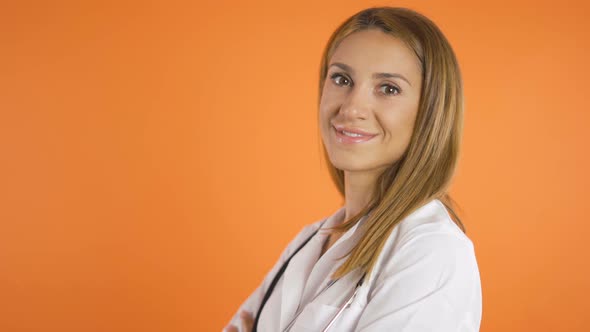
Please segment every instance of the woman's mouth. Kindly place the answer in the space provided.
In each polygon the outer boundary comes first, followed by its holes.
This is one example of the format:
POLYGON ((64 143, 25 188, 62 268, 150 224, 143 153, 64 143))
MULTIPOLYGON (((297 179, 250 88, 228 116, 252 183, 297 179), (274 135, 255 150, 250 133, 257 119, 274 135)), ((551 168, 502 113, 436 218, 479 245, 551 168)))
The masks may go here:
POLYGON ((334 130, 337 142, 344 144, 353 144, 362 143, 368 141, 378 135, 376 134, 369 134, 364 132, 364 131, 342 127, 343 126, 333 126, 332 129, 334 130))

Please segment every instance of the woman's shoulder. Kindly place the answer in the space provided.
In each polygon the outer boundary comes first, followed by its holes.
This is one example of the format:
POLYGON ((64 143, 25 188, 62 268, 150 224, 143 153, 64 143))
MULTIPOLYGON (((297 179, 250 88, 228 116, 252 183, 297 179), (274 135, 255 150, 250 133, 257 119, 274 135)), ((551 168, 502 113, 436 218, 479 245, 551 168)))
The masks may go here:
POLYGON ((404 327, 413 330, 419 327, 445 331, 457 331, 469 327, 469 331, 476 330, 481 319, 482 300, 481 283, 479 271, 472 242, 454 222, 451 218, 442 202, 434 200, 417 209, 396 225, 387 240, 378 258, 377 264, 372 272, 361 297, 370 309, 359 322, 359 327, 371 325, 374 329, 397 322, 408 322, 404 327), (373 322, 380 321, 381 326, 373 322))
POLYGON ((389 241, 395 242, 394 245, 396 251, 414 242, 424 242, 419 239, 428 238, 439 238, 443 241, 453 242, 459 244, 465 245, 469 247, 473 247, 473 243, 471 240, 452 219, 443 203, 437 199, 433 199, 416 210, 402 220, 393 231, 389 241))
POLYGON ((377 263, 380 277, 386 277, 397 272, 406 265, 425 264, 424 268, 435 273, 454 268, 458 264, 472 271, 468 273, 477 274, 477 264, 473 242, 459 227, 452 219, 443 203, 438 200, 434 199, 416 210, 405 218, 395 227, 383 248, 377 263))

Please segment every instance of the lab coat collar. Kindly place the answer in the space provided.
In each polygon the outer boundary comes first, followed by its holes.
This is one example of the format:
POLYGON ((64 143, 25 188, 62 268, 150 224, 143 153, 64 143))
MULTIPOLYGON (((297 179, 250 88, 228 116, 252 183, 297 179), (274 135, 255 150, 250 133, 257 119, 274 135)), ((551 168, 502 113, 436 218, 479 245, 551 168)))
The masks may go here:
MULTIPOLYGON (((304 304, 308 302, 332 280, 332 276, 339 267, 348 257, 350 252, 360 239, 363 231, 361 227, 371 212, 364 216, 338 239, 328 251, 322 256, 319 259, 307 282, 306 291, 303 297, 304 304)), ((333 218, 324 224, 322 228, 334 226, 336 223, 341 222, 345 211, 344 207, 336 212, 333 218)), ((329 233, 326 232, 325 235, 318 237, 316 240, 321 243, 320 248, 322 247, 329 233)))
POLYGON ((361 235, 359 229, 367 216, 362 217, 359 221, 344 234, 338 240, 325 254, 320 257, 322 247, 329 233, 326 228, 333 226, 342 221, 345 214, 345 207, 343 206, 325 220, 318 232, 300 252, 293 257, 285 272, 281 289, 282 293, 280 325, 281 331, 287 325, 295 314, 300 304, 304 305, 309 301, 330 281, 330 277, 346 258, 348 254, 361 235), (310 260, 309 255, 314 255, 315 259, 310 260), (315 262, 310 265, 310 261, 315 262))

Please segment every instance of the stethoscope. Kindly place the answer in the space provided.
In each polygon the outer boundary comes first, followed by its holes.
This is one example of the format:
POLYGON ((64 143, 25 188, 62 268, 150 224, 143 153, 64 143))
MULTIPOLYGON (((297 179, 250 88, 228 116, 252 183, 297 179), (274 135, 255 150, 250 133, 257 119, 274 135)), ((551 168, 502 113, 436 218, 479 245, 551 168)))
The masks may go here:
MULTIPOLYGON (((325 222, 325 219, 316 230, 294 251, 281 267, 273 279, 269 287, 264 296, 255 318, 252 332, 257 332, 257 326, 262 311, 266 303, 270 297, 276 285, 281 277, 284 273, 290 261, 316 234, 325 222)), ((329 329, 343 312, 343 311, 350 306, 357 294, 359 288, 363 282, 366 274, 363 274, 359 281, 358 281, 352 294, 328 323, 322 332, 328 331, 329 329)), ((299 315, 302 312, 303 308, 297 311, 293 318, 283 331, 286 332, 290 330, 299 315)), ((330 281, 319 293, 315 295, 311 302, 329 288, 340 279, 336 279, 330 281)))

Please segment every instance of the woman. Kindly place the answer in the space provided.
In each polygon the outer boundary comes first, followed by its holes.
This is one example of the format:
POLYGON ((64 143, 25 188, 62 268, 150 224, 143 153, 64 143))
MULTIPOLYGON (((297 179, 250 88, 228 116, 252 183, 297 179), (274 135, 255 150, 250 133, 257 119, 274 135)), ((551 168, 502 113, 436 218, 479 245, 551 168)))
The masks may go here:
POLYGON ((225 331, 478 331, 481 319, 481 293, 480 276, 472 242, 465 234, 465 229, 453 211, 447 191, 457 163, 463 122, 462 82, 456 58, 446 38, 430 20, 410 9, 381 7, 363 10, 344 22, 332 35, 323 54, 320 71, 319 123, 325 154, 332 178, 345 199, 345 205, 328 218, 305 227, 288 246, 263 282, 242 305, 225 331))

